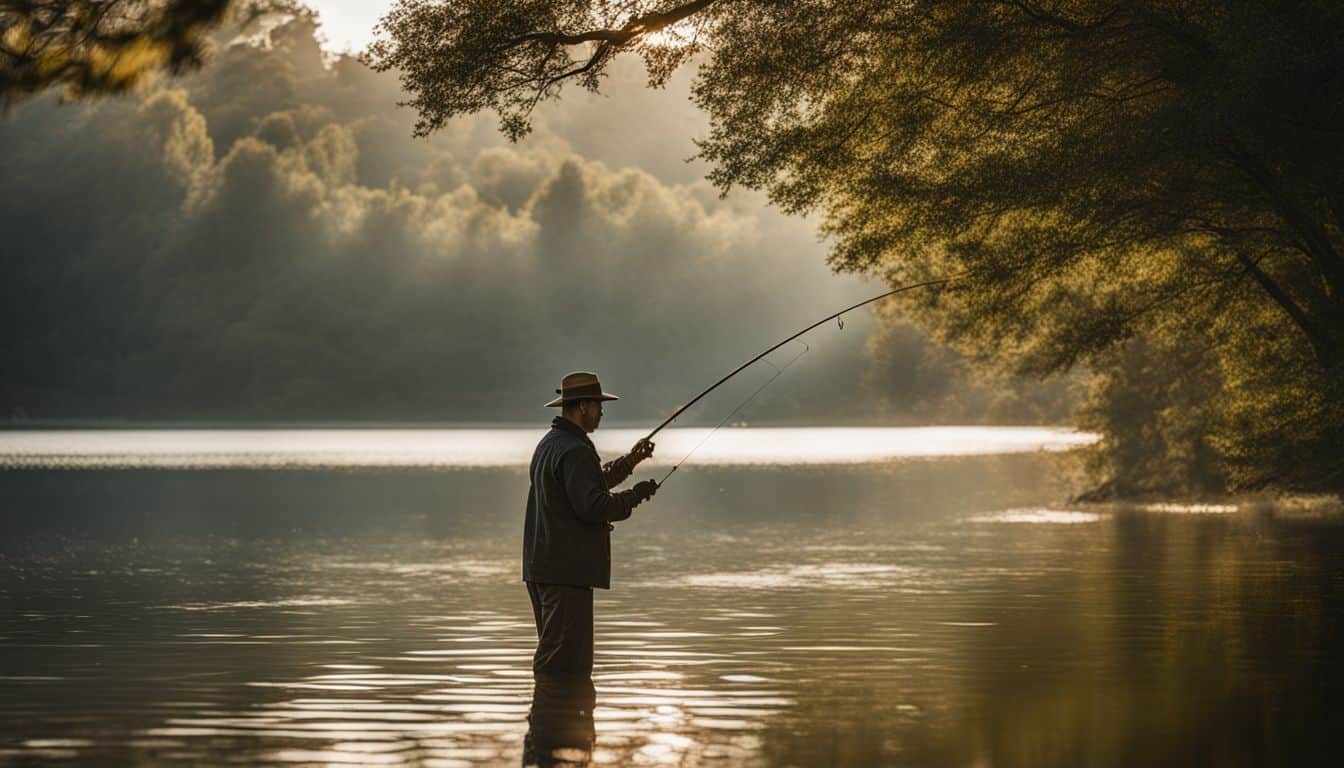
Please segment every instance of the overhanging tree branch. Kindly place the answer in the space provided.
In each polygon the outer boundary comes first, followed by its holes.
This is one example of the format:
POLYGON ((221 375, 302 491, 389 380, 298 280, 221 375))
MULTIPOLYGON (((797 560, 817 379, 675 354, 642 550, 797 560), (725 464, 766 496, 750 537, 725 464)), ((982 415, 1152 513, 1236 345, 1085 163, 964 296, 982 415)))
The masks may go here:
POLYGON ((1225 145, 1226 152, 1233 162, 1268 198, 1280 216, 1300 237, 1309 255, 1320 271, 1332 294, 1337 297, 1344 296, 1344 260, 1331 242, 1326 231, 1310 212, 1303 207, 1285 187, 1280 178, 1262 158, 1234 143, 1225 145))
POLYGON ((1321 364, 1328 369, 1333 364, 1335 353, 1329 340, 1313 320, 1292 298, 1288 293, 1261 268, 1257 261, 1238 249, 1233 249, 1234 254, 1238 260, 1261 287, 1285 312, 1306 337, 1321 364))
POLYGON ((600 29, 574 33, 566 33, 550 31, 529 33, 515 37, 501 44, 500 48, 506 50, 530 42, 571 46, 589 42, 600 42, 613 48, 620 48, 638 37, 656 32, 682 21, 721 0, 695 0, 663 12, 652 12, 633 18, 619 29, 600 29))

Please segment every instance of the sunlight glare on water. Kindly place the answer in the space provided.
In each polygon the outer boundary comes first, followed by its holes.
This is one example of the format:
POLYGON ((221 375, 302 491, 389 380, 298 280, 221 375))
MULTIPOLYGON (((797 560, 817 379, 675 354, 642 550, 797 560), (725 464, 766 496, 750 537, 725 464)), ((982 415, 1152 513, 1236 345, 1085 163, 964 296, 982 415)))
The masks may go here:
POLYGON ((1063 510, 1044 508, 1022 508, 1020 509, 1011 509, 993 513, 971 517, 969 522, 980 523, 1014 523, 1037 524, 1075 524, 1099 522, 1102 518, 1098 513, 1070 510, 1063 510))
MULTIPOLYGON (((481 468, 526 466, 544 427, 496 429, 301 429, 159 430, 0 430, 0 468, 144 468, 183 469, 222 468, 461 467, 481 468)), ((1010 427, 808 428, 727 428, 719 431, 692 454, 691 463, 708 466, 863 464, 902 459, 971 456, 1068 450, 1093 443, 1097 436, 1062 428, 1010 427)), ((668 466, 677 462, 710 434, 708 428, 667 429, 657 436, 658 452, 650 464, 668 466)), ((647 433, 634 429, 601 429, 593 435, 602 456, 618 456, 647 433)))

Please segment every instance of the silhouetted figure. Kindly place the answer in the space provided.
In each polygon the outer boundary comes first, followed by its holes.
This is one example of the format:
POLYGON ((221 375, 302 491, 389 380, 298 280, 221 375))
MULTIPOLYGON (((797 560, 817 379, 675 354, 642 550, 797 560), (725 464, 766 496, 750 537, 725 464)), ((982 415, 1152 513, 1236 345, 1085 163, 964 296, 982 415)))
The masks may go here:
POLYGON ((588 719, 591 743, 593 636, 593 588, 610 588, 610 523, 629 518, 633 508, 654 495, 658 485, 652 480, 642 481, 629 490, 613 493, 610 489, 626 479, 637 464, 653 454, 654 443, 641 438, 628 454, 601 466, 595 448, 586 435, 597 429, 603 413, 603 401, 619 399, 603 391, 596 374, 578 371, 564 377, 556 398, 545 405, 563 408, 537 446, 530 465, 530 484, 523 541, 523 575, 532 605, 539 643, 532 663, 536 688, 532 716, 532 740, 546 743, 552 733, 570 733, 568 727, 541 728, 538 721, 550 724, 572 721, 555 713, 573 710, 576 701, 588 719), (583 696, 559 695, 560 691, 583 691, 583 696))

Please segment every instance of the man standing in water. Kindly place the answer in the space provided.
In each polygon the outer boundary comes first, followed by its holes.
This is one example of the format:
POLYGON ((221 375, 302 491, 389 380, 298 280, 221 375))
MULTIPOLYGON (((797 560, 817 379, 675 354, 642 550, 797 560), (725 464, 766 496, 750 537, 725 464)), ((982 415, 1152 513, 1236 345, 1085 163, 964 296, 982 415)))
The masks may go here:
POLYGON ((647 479, 627 490, 613 493, 610 489, 628 478, 637 464, 653 455, 654 443, 640 439, 629 453, 602 466, 588 434, 598 429, 605 401, 619 399, 603 391, 596 374, 578 371, 565 376, 555 399, 545 405, 563 409, 537 446, 532 457, 523 544, 523 576, 531 601, 538 637, 533 663, 535 689, 524 762, 531 765, 530 756, 546 765, 553 747, 590 747, 592 738, 592 707, 596 700, 591 679, 593 660, 593 588, 610 588, 610 523, 629 518, 634 508, 654 495, 658 485, 647 479), (574 744, 576 729, 584 743, 574 744))

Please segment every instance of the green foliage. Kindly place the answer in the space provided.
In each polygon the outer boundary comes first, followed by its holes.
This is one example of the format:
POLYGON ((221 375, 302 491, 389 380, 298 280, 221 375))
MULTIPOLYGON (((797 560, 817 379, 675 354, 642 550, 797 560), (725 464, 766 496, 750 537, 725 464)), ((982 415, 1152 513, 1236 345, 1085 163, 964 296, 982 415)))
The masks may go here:
POLYGON ((200 67, 209 47, 209 34, 230 19, 244 23, 265 14, 312 15, 294 0, 0 0, 0 98, 7 103, 56 87, 63 87, 67 98, 126 92, 140 83, 146 74, 161 70, 176 74, 200 67))
POLYGON ((494 108, 513 138, 525 133, 531 108, 570 78, 596 90, 604 67, 621 51, 644 52, 655 84, 668 66, 702 53, 693 96, 712 122, 699 147, 719 187, 763 188, 786 211, 821 212, 835 269, 879 274, 893 284, 960 274, 949 290, 905 297, 907 308, 943 338, 970 352, 1011 361, 1018 371, 1046 377, 1086 363, 1102 373, 1087 420, 1108 430, 1109 466, 1131 488, 1206 488, 1223 474, 1235 486, 1318 487, 1341 491, 1344 330, 1344 5, 1320 0, 1226 4, 1210 0, 1029 2, 826 0, 701 2, 540 0, 525 2, 402 0, 384 23, 385 38, 373 51, 378 67, 399 69, 428 132, 461 113, 494 108), (696 43, 663 60, 646 54, 670 18, 696 43), (1191 341, 1206 349, 1192 373, 1184 350, 1191 341))
POLYGON ((1273 488, 1308 491, 1344 489, 1344 379, 1337 370, 1325 371, 1315 364, 1307 345, 1292 343, 1279 317, 1265 306, 1256 314, 1237 318, 1240 329, 1227 343, 1219 355, 1224 386, 1219 395, 1217 411, 1220 421, 1211 441, 1222 456, 1233 488, 1273 488))
POLYGON ((1311 491, 1344 487, 1339 446, 1344 445, 1344 402, 1314 361, 1306 344, 1296 344, 1273 308, 1265 307, 1256 315, 1238 317, 1229 336, 1220 340, 1220 330, 1191 322, 1172 323, 1120 345, 1094 360, 1098 374, 1078 414, 1079 427, 1101 433, 1104 439, 1087 454, 1088 465, 1100 484, 1086 495, 1094 498, 1176 494, 1211 495, 1230 489, 1256 490, 1269 489, 1311 491))
POLYGON ((1109 351, 1097 361, 1100 372, 1094 378, 1087 398, 1077 413, 1079 427, 1101 433, 1102 440, 1086 452, 1090 473, 1101 482, 1084 497, 1095 499, 1152 495, 1209 495, 1224 491, 1228 481, 1212 434, 1217 416, 1214 401, 1218 398, 1223 384, 1217 365, 1204 340, 1178 333, 1135 338, 1109 351))

